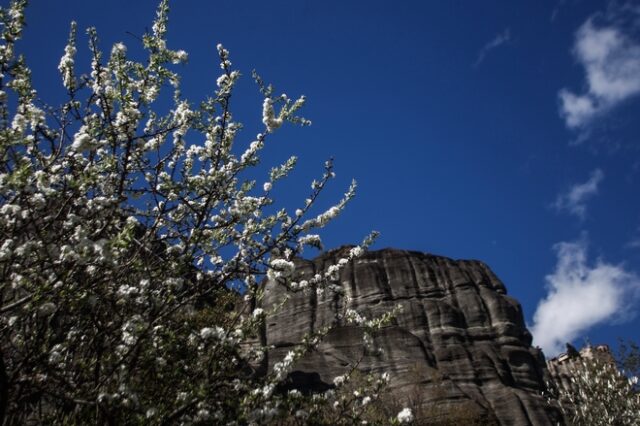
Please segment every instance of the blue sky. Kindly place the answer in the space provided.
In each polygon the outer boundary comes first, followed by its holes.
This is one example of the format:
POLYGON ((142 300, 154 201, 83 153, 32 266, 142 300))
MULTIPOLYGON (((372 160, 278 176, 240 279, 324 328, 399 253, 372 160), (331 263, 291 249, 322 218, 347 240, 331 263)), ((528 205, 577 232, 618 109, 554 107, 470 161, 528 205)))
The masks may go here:
MULTIPOLYGON (((244 75, 232 100, 236 117, 246 125, 239 139, 249 143, 260 128, 261 98, 250 76, 253 68, 280 91, 309 98, 304 115, 313 121, 311 128, 283 128, 265 149, 264 164, 270 166, 294 153, 301 159, 293 177, 274 194, 292 209, 308 195, 310 181, 321 174, 323 161, 334 156, 337 178, 320 203, 319 208, 336 202, 353 177, 360 183, 357 198, 323 234, 327 247, 359 242, 372 228, 382 233, 375 247, 398 247, 459 258, 477 258, 490 265, 524 307, 525 317, 548 356, 558 352, 565 341, 615 344, 617 337, 637 339, 640 320, 637 314, 640 289, 640 139, 640 8, 635 3, 568 0, 550 1, 338 1, 172 1, 168 47, 188 51, 190 62, 182 68, 184 96, 198 101, 214 90, 218 71, 215 47, 219 42, 229 49, 234 67, 244 75)), ((105 51, 115 42, 123 42, 135 53, 138 37, 152 24, 156 1, 126 1, 60 0, 55 2, 33 1, 27 11, 27 26, 21 48, 32 68, 34 84, 43 99, 55 104, 64 93, 57 70, 72 19, 81 29, 96 25, 105 51)), ((86 57, 86 37, 79 38, 79 63, 86 57)))

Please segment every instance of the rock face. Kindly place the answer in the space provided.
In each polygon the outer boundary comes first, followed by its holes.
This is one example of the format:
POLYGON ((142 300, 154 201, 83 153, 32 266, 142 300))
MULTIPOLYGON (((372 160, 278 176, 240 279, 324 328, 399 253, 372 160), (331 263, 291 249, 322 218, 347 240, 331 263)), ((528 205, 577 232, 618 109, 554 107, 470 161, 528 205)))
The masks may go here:
POLYGON ((571 380, 575 373, 576 369, 581 367, 583 361, 596 361, 605 364, 616 365, 615 359, 608 345, 603 344, 594 346, 587 345, 578 351, 567 343, 567 351, 551 359, 547 360, 547 365, 550 376, 557 386, 566 390, 570 390, 573 386, 571 380))
MULTIPOLYGON (((560 422, 558 411, 548 406, 541 394, 549 378, 541 351, 531 347, 531 336, 525 325, 520 304, 506 294, 505 287, 486 265, 478 261, 455 260, 423 253, 387 249, 368 253, 346 266, 335 280, 337 291, 296 293, 279 312, 268 317, 262 338, 264 343, 275 346, 266 359, 269 368, 283 357, 306 333, 328 326, 335 326, 315 351, 307 355, 297 363, 291 376, 295 386, 304 390, 321 390, 331 387, 333 378, 344 373, 356 364, 361 371, 390 374, 390 393, 401 402, 410 402, 435 418, 445 413, 465 411, 482 414, 484 419, 503 425, 546 425, 560 422), (348 307, 369 317, 378 317, 398 304, 403 308, 390 325, 377 332, 373 339, 384 352, 377 354, 363 351, 362 328, 346 324, 342 316, 348 307)), ((325 254, 311 261, 297 260, 296 279, 301 280, 322 272, 343 257, 349 248, 343 248, 325 254)), ((279 304, 287 292, 280 283, 270 282, 266 285, 263 306, 267 308, 279 304)))

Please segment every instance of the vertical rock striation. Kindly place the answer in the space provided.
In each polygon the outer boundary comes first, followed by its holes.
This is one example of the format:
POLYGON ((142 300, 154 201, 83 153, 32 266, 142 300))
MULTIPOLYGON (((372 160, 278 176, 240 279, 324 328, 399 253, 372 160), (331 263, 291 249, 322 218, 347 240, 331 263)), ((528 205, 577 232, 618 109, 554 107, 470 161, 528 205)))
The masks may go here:
MULTIPOLYGON (((345 267, 335 281, 337 291, 295 293, 280 311, 268 317, 262 341, 275 347, 269 354, 267 361, 269 368, 283 357, 306 333, 328 326, 334 326, 319 347, 296 364, 292 378, 296 387, 308 390, 321 390, 331 386, 333 378, 355 365, 362 371, 378 373, 390 372, 390 392, 400 400, 409 400, 436 416, 461 410, 471 410, 504 425, 555 425, 559 420, 557 411, 549 406, 541 395, 548 377, 541 351, 531 347, 531 336, 526 328, 520 303, 506 294, 505 286, 483 262, 459 260, 415 252, 386 249, 369 252, 345 267), (380 330, 374 337, 377 345, 383 349, 382 354, 368 354, 363 351, 361 328, 346 324, 342 316, 348 307, 370 317, 376 317, 393 308, 400 303, 403 308, 391 325, 380 330)), ((296 279, 301 280, 322 272, 343 257, 348 247, 326 253, 311 261, 297 260, 296 279)), ((287 292, 279 283, 270 282, 266 285, 263 306, 267 308, 279 304, 287 292)))

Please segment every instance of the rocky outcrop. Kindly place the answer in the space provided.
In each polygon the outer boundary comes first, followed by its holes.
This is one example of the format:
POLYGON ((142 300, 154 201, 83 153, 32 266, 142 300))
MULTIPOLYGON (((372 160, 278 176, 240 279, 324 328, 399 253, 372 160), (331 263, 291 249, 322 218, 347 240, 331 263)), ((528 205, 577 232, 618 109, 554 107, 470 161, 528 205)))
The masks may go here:
MULTIPOLYGON (((321 390, 332 386, 332 380, 356 364, 361 371, 390 374, 390 392, 401 401, 409 401, 436 417, 444 412, 473 411, 504 425, 546 425, 560 422, 558 412, 547 404, 541 395, 548 377, 541 351, 531 347, 531 336, 526 328, 520 303, 506 294, 506 288, 484 263, 477 261, 457 260, 415 252, 387 249, 368 253, 347 265, 335 279, 336 291, 295 293, 279 312, 268 317, 262 341, 273 346, 266 361, 269 367, 281 359, 306 333, 328 326, 334 326, 318 348, 297 363, 292 374, 294 386, 308 390, 321 390), (398 303, 404 307, 390 325, 377 332, 374 338, 382 353, 363 352, 361 327, 346 324, 342 316, 347 307, 369 317, 376 317, 394 308, 398 303)), ((297 260, 296 278, 300 280, 320 273, 343 257, 348 247, 321 255, 312 261, 297 260)), ((263 306, 267 308, 279 304, 287 292, 280 283, 270 282, 266 285, 263 306)))
POLYGON ((580 371, 583 367, 583 362, 596 362, 602 365, 616 365, 615 359, 608 345, 602 344, 593 346, 589 344, 578 350, 571 345, 567 343, 567 351, 552 358, 546 361, 549 373, 555 385, 567 391, 575 389, 571 379, 576 375, 576 371, 580 371))

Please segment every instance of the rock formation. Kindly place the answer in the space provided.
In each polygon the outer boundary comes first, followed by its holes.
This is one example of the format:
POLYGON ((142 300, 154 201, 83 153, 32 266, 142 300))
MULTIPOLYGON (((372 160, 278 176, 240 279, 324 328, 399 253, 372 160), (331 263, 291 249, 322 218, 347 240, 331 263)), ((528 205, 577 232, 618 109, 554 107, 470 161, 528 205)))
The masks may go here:
POLYGON ((581 369, 583 361, 596 361, 602 364, 616 365, 615 359, 608 345, 603 344, 594 346, 590 345, 586 345, 578 351, 571 345, 567 343, 567 351, 553 358, 547 360, 547 365, 550 376, 557 386, 566 390, 570 390, 573 386, 571 380, 577 369, 581 369))
MULTIPOLYGON (((270 369, 308 332, 335 325, 318 348, 297 363, 291 376, 293 386, 303 390, 321 390, 331 387, 333 378, 344 373, 355 364, 360 371, 390 374, 390 392, 402 403, 410 401, 435 418, 445 413, 471 411, 501 425, 546 425, 559 423, 559 413, 547 404, 541 394, 549 377, 541 351, 531 347, 531 336, 526 328, 520 303, 506 294, 506 288, 484 263, 477 261, 457 260, 415 252, 387 249, 368 253, 347 265, 334 282, 337 291, 296 293, 279 312, 268 317, 262 340, 276 349, 271 350, 266 361, 270 369), (361 328, 347 324, 341 315, 349 308, 369 317, 376 317, 398 305, 404 307, 390 325, 377 332, 374 338, 377 346, 384 350, 381 354, 363 352, 361 328)), ((343 257, 348 247, 326 253, 311 261, 297 260, 296 279, 301 280, 320 273, 343 257)), ((281 302, 286 292, 281 284, 270 282, 266 285, 263 306, 268 308, 281 302)))

